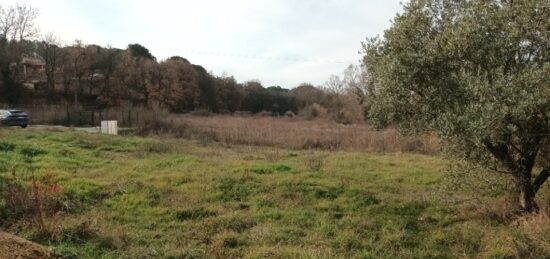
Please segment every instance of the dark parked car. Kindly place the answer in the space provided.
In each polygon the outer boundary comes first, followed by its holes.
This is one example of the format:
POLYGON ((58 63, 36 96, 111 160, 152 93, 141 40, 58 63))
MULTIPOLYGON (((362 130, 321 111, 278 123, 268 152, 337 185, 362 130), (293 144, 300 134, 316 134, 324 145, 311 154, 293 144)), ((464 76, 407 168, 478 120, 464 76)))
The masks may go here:
POLYGON ((3 126, 19 126, 23 128, 27 127, 29 123, 29 118, 26 112, 19 110, 0 110, 0 125, 3 126))

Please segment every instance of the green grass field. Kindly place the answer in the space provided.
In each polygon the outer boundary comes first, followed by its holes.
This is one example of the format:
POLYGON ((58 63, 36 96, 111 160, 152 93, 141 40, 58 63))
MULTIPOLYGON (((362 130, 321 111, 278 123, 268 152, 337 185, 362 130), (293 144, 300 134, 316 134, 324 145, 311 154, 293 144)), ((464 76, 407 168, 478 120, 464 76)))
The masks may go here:
POLYGON ((31 172, 23 155, 37 149, 31 165, 38 175, 53 175, 64 193, 59 199, 63 205, 63 212, 45 216, 46 230, 40 232, 32 216, 15 217, 5 203, 0 203, 0 224, 9 232, 52 247, 55 254, 69 258, 362 258, 512 258, 518 257, 550 258, 550 224, 538 228, 530 221, 515 225, 483 213, 483 204, 468 201, 474 196, 467 192, 455 193, 452 198, 441 188, 446 161, 439 157, 410 154, 374 154, 355 152, 295 151, 261 147, 231 146, 182 140, 105 136, 73 132, 47 132, 0 129, 0 187, 6 189, 9 182, 29 183, 31 172))

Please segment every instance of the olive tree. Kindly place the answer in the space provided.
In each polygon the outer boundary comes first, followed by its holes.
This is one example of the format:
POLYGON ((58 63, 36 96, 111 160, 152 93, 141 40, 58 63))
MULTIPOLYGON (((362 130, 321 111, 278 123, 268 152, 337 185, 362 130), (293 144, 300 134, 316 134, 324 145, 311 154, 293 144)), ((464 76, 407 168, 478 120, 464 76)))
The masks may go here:
POLYGON ((369 72, 369 83, 376 90, 369 117, 380 126, 397 123, 402 129, 412 132, 436 132, 452 155, 462 160, 479 165, 493 172, 508 175, 514 182, 517 190, 518 204, 524 211, 531 212, 538 209, 535 199, 537 193, 550 174, 549 150, 550 126, 550 18, 550 1, 530 0, 412 0, 393 21, 392 25, 381 37, 367 40, 364 44, 364 62, 369 72))

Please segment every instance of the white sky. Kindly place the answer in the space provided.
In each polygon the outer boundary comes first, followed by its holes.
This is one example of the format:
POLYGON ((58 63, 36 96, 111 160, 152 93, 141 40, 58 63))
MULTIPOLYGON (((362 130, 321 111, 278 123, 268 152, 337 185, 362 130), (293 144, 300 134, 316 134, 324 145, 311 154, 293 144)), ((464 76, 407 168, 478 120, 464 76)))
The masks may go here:
MULTIPOLYGON (((160 60, 175 55, 183 56, 193 63, 201 65, 218 75, 225 73, 235 76, 238 81, 258 79, 266 86, 278 85, 291 89, 304 81, 319 85, 324 83, 331 74, 339 74, 350 64, 356 64, 360 61, 361 40, 381 34, 390 26, 390 21, 402 8, 399 0, 224 0, 77 0, 26 0, 26 3, 41 10, 38 22, 43 33, 53 33, 67 45, 80 38, 85 44, 111 45, 118 48, 124 48, 131 43, 139 43, 148 48, 160 60)), ((14 0, 2 0, 2 6, 25 2, 14 0)))

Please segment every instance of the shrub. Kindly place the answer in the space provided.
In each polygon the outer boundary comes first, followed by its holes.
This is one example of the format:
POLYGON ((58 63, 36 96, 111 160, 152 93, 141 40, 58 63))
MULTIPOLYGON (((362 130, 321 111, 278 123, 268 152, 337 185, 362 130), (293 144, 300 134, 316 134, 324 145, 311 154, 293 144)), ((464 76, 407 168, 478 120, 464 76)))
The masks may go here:
POLYGON ((365 113, 364 106, 359 103, 354 98, 346 97, 339 106, 331 111, 332 115, 332 119, 338 123, 346 125, 361 123, 365 121, 365 113))
POLYGON ((300 114, 305 118, 310 120, 313 119, 318 118, 322 118, 326 117, 328 113, 327 109, 320 105, 316 103, 313 103, 313 104, 306 107, 302 110, 300 114))
POLYGON ((32 182, 27 184, 18 177, 14 173, 12 177, 5 180, 7 188, 0 194, 6 210, 3 216, 6 222, 22 217, 32 217, 36 219, 41 229, 44 229, 43 217, 47 215, 52 215, 65 209, 64 205, 62 201, 63 193, 63 188, 56 181, 55 177, 51 174, 47 174, 41 177, 33 177, 32 182))
POLYGON ((0 152, 10 152, 14 150, 15 150, 16 145, 11 143, 5 142, 0 142, 0 152))
POLYGON ((362 122, 363 120, 363 116, 361 112, 358 113, 357 111, 347 109, 343 109, 335 114, 333 119, 337 122, 346 125, 350 125, 356 123, 362 122))
POLYGON ((272 112, 266 111, 262 111, 256 114, 261 117, 272 117, 276 115, 272 112))
POLYGON ((402 152, 421 152, 424 148, 424 143, 421 141, 417 139, 413 139, 413 140, 405 142, 402 152))
POLYGON ((324 158, 320 157, 311 157, 306 159, 305 158, 304 162, 308 169, 312 171, 316 172, 320 171, 323 167, 324 163, 324 158))
POLYGON ((285 114, 285 118, 286 117, 292 118, 296 116, 296 114, 295 113, 291 111, 287 111, 285 114))

